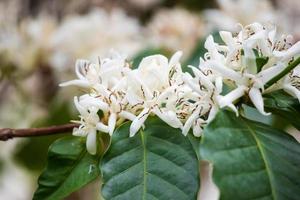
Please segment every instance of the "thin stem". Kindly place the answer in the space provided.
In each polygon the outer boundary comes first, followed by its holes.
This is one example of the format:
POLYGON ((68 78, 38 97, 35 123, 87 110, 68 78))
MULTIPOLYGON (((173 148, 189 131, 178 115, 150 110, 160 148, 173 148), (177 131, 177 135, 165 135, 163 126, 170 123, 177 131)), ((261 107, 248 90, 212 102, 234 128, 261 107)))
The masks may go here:
POLYGON ((70 123, 72 124, 67 124, 54 126, 39 128, 18 129, 5 128, 1 129, 0 130, 0 141, 6 141, 13 138, 20 137, 32 137, 49 135, 60 134, 72 131, 73 129, 74 128, 79 126, 80 125, 76 124, 70 123))
POLYGON ((282 78, 292 70, 300 64, 300 57, 299 57, 290 64, 282 71, 277 75, 270 80, 265 84, 265 89, 269 88, 271 86, 282 78))

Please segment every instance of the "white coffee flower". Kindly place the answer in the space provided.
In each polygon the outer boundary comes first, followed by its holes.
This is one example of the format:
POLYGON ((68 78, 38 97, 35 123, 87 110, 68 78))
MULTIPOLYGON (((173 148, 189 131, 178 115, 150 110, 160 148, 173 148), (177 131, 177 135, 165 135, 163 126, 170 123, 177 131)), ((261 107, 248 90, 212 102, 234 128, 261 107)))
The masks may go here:
POLYGON ((140 108, 142 110, 133 122, 130 128, 130 135, 133 136, 140 129, 147 118, 151 113, 155 114, 171 126, 175 128, 178 128, 182 126, 180 120, 176 116, 176 112, 162 108, 162 104, 166 102, 166 99, 170 97, 175 91, 177 86, 178 76, 181 71, 179 60, 181 56, 182 52, 178 52, 168 61, 166 57, 159 55, 151 56, 144 58, 140 64, 138 69, 133 71, 129 74, 127 95, 126 96, 130 105, 134 107, 140 108))
POLYGON ((97 90, 99 86, 104 87, 107 89, 112 89, 115 87, 120 87, 122 82, 120 81, 125 74, 129 72, 129 65, 127 61, 126 62, 126 57, 111 50, 109 57, 104 59, 99 59, 97 64, 91 62, 87 60, 77 60, 75 66, 75 71, 78 79, 73 80, 60 84, 60 86, 65 86, 74 85, 79 87, 92 89, 97 90))
MULTIPOLYGON (((212 80, 210 76, 204 72, 201 68, 197 68, 190 66, 195 76, 193 77, 187 73, 183 74, 183 80, 191 89, 194 93, 193 94, 196 99, 194 97, 194 102, 190 103, 189 107, 192 108, 191 115, 188 117, 182 130, 184 135, 186 135, 191 127, 193 127, 193 134, 196 136, 200 136, 202 131, 202 127, 206 124, 210 122, 215 116, 220 107, 220 101, 223 83, 222 82, 222 77, 218 77, 212 80)), ((233 105, 229 104, 229 106, 235 108, 233 105)))
POLYGON ((101 60, 100 59, 98 64, 92 63, 86 60, 78 60, 76 63, 75 70, 77 75, 79 79, 73 80, 60 84, 60 86, 66 86, 73 85, 87 89, 91 93, 81 96, 82 100, 85 104, 89 104, 95 106, 105 114, 103 115, 108 116, 104 121, 108 125, 102 125, 99 131, 107 132, 112 135, 118 118, 117 113, 122 118, 131 120, 136 116, 128 112, 123 110, 127 100, 124 100, 124 94, 126 87, 126 82, 125 74, 127 74, 129 69, 127 64, 126 58, 115 52, 113 52, 112 56, 101 60))
POLYGON ((97 113, 98 109, 94 106, 89 105, 78 100, 78 97, 74 97, 74 103, 76 107, 80 114, 80 121, 73 121, 80 124, 79 128, 74 128, 73 133, 73 135, 82 137, 85 136, 87 137, 86 145, 88 152, 92 154, 96 154, 97 150, 97 135, 96 137, 97 131, 97 124, 100 123, 100 119, 97 113))

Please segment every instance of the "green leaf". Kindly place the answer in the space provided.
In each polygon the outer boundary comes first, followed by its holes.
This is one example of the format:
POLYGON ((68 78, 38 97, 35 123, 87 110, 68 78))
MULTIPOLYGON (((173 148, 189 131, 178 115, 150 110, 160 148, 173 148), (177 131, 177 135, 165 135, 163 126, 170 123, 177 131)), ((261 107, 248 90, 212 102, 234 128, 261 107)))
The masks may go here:
POLYGON ((138 68, 139 65, 143 58, 144 58, 151 55, 158 54, 162 54, 164 51, 162 49, 156 48, 150 48, 146 49, 140 52, 136 55, 134 56, 132 65, 132 69, 134 69, 138 68))
POLYGON ((199 144, 200 139, 199 137, 195 137, 192 132, 189 132, 187 136, 185 137, 189 137, 188 138, 193 147, 195 152, 196 152, 197 157, 198 161, 200 159, 199 150, 198 152, 200 144, 200 142, 199 144))
POLYGON ((33 199, 39 200, 42 199, 53 200, 62 199, 95 179, 99 176, 99 171, 98 167, 99 160, 99 156, 93 156, 89 154, 86 150, 85 143, 82 139, 78 137, 73 137, 71 136, 60 139, 56 141, 50 146, 48 154, 48 164, 46 168, 39 178, 38 183, 38 187, 34 195, 33 199))
POLYGON ((287 199, 294 200, 299 199, 300 193, 300 144, 296 142, 293 138, 286 133, 272 128, 264 124, 248 120, 241 117, 236 117, 234 113, 227 111, 221 111, 211 123, 205 128, 200 148, 200 153, 203 159, 207 160, 213 163, 213 178, 221 192, 221 199, 268 199, 283 200, 287 199))
POLYGON ((272 126, 275 120, 275 117, 272 115, 263 115, 254 107, 244 104, 242 104, 243 112, 244 117, 250 120, 259 122, 272 126))
POLYGON ((271 112, 278 115, 289 122, 299 130, 300 130, 300 105, 298 99, 295 98, 281 90, 279 91, 273 92, 269 94, 265 95, 264 101, 265 109, 269 112, 271 112))
POLYGON ((196 199, 197 194, 199 187, 199 167, 196 154, 188 138, 183 136, 180 130, 172 128, 156 118, 151 118, 147 120, 145 130, 141 130, 133 137, 129 137, 129 131, 130 123, 126 123, 119 127, 113 135, 111 146, 107 153, 104 155, 101 166, 101 171, 103 174, 103 183, 102 194, 106 200, 119 199, 117 200, 154 199, 168 200, 173 199, 179 200, 196 199))

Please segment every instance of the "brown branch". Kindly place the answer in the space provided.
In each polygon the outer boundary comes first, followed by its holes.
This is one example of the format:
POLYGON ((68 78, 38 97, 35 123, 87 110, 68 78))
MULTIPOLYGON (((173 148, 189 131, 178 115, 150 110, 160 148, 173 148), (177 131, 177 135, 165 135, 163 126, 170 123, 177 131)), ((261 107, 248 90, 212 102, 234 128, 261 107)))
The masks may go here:
POLYGON ((13 138, 18 137, 29 137, 42 136, 49 135, 60 134, 72 131, 73 129, 74 128, 80 126, 77 124, 69 123, 71 124, 67 124, 54 126, 39 128, 18 129, 5 128, 1 129, 0 130, 0 141, 6 141, 13 138))

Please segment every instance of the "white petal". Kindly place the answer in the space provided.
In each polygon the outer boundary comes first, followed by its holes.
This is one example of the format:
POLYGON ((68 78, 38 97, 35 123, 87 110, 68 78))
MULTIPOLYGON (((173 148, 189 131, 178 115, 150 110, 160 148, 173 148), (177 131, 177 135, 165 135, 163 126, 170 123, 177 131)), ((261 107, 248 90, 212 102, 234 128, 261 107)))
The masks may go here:
POLYGON ((219 33, 222 39, 225 43, 230 49, 233 49, 235 45, 235 42, 232 36, 232 33, 230 32, 224 31, 220 31, 219 33))
MULTIPOLYGON (((152 93, 148 87, 145 81, 141 80, 142 77, 138 77, 141 75, 135 72, 138 72, 136 71, 130 71, 133 73, 129 73, 128 76, 129 84, 129 88, 131 87, 133 92, 137 91, 141 91, 139 92, 143 93, 143 97, 145 94, 146 99, 151 99, 152 97, 152 93), (140 90, 143 89, 143 92, 140 90)), ((148 79, 151 79, 151 75, 150 77, 148 73, 148 79)))
POLYGON ((208 51, 212 59, 219 60, 223 59, 222 58, 222 54, 219 53, 217 48, 217 44, 215 43, 213 38, 212 35, 209 35, 206 40, 204 46, 208 51))
POLYGON ((254 87, 252 87, 249 92, 249 97, 254 105, 261 114, 265 115, 269 115, 272 113, 267 113, 264 111, 264 107, 263 98, 261 93, 260 90, 254 87))
POLYGON ((169 64, 172 68, 174 66, 178 63, 179 63, 180 58, 181 58, 183 53, 181 52, 183 51, 177 51, 171 58, 169 62, 169 64))
POLYGON ((202 129, 200 125, 199 120, 198 119, 196 124, 195 122, 195 125, 193 127, 193 135, 196 137, 200 137, 202 133, 202 129))
POLYGON ((236 100, 243 96, 244 95, 247 88, 244 86, 240 86, 230 92, 224 96, 221 96, 217 97, 217 99, 218 103, 221 108, 225 107, 231 104, 236 100))
POLYGON ((200 79, 201 83, 208 89, 213 89, 214 87, 212 83, 208 77, 204 75, 201 71, 196 68, 192 66, 189 66, 192 70, 195 76, 199 79, 200 79))
POLYGON ((76 108, 79 112, 81 115, 85 116, 89 114, 86 108, 85 108, 80 104, 77 96, 75 96, 74 99, 74 104, 76 108))
POLYGON ((235 105, 233 104, 229 104, 228 106, 231 110, 235 112, 237 117, 239 116, 239 113, 235 105))
POLYGON ((158 108, 157 108, 152 111, 162 120, 169 125, 174 128, 180 128, 182 127, 182 123, 181 122, 177 117, 175 112, 171 111, 167 111, 162 113, 158 108))
POLYGON ((219 77, 216 77, 215 82, 216 91, 219 95, 222 91, 223 89, 223 78, 221 76, 217 76, 219 77))
POLYGON ((198 83, 194 83, 190 74, 186 73, 182 75, 182 78, 185 84, 186 84, 193 90, 198 93, 202 93, 202 92, 199 87, 198 83))
POLYGON ((98 93, 108 98, 111 93, 111 91, 108 91, 108 90, 105 86, 101 84, 96 84, 98 85, 94 85, 94 86, 98 93))
POLYGON ((164 100, 172 94, 174 94, 174 90, 175 90, 177 86, 175 85, 172 86, 167 88, 159 95, 159 96, 157 100, 157 102, 160 102, 164 100))
POLYGON ((229 68, 218 62, 214 61, 207 61, 205 64, 206 67, 210 68, 219 72, 224 78, 228 78, 230 79, 238 82, 241 81, 242 77, 243 76, 239 73, 229 68))
POLYGON ((127 111, 121 111, 119 114, 119 116, 125 119, 127 119, 131 121, 132 121, 137 117, 135 115, 127 111))
POLYGON ((278 57, 282 57, 283 60, 287 60, 290 59, 296 55, 298 55, 300 52, 300 41, 299 41, 292 46, 292 47, 285 51, 274 51, 274 55, 278 57))
POLYGON ((273 66, 263 70, 257 74, 257 78, 258 76, 259 78, 263 84, 265 84, 274 77, 282 71, 285 67, 284 65, 279 64, 274 66, 273 66))
POLYGON ((96 130, 94 129, 90 131, 87 136, 86 142, 86 146, 87 150, 90 154, 95 155, 97 151, 97 141, 96 130))
POLYGON ((144 58, 143 58, 138 68, 139 71, 143 71, 149 69, 149 67, 153 65, 154 64, 155 64, 154 66, 160 65, 159 66, 167 67, 168 65, 168 60, 165 56, 161 55, 150 55, 152 56, 148 56, 144 58))
POLYGON ((107 133, 109 132, 109 130, 108 126, 103 124, 102 122, 98 122, 96 125, 96 129, 102 132, 107 133))
POLYGON ((113 133, 115 128, 117 117, 117 116, 115 113, 111 113, 109 117, 108 122, 109 134, 111 137, 113 133))
POLYGON ((283 87, 284 90, 289 94, 297 98, 298 98, 300 104, 300 91, 296 88, 288 84, 285 84, 283 87))
POLYGON ((81 103, 86 105, 88 106, 92 106, 105 112, 106 112, 110 109, 109 108, 108 104, 102 101, 101 99, 89 96, 90 95, 83 95, 82 97, 81 95, 80 101, 81 103))
POLYGON ((187 135, 189 131, 196 119, 197 119, 200 112, 200 109, 197 109, 197 110, 192 113, 192 114, 187 120, 184 125, 182 129, 182 133, 185 137, 187 135))
POLYGON ((87 70, 83 68, 86 66, 87 68, 90 63, 90 61, 81 59, 77 59, 79 60, 76 60, 75 67, 75 72, 78 78, 82 80, 85 80, 86 79, 84 75, 82 74, 82 70, 87 70))
POLYGON ((273 43, 274 43, 276 37, 276 33, 277 31, 275 26, 273 30, 272 30, 268 33, 268 37, 272 44, 273 43))
POLYGON ((142 126, 149 115, 150 114, 150 110, 149 108, 145 108, 133 121, 131 124, 130 129, 130 137, 133 137, 138 131, 142 126))
POLYGON ((213 106, 210 111, 207 119, 206 122, 209 123, 214 119, 219 109, 217 106, 213 106))
POLYGON ((82 132, 82 129, 74 127, 76 128, 73 129, 73 133, 71 133, 75 136, 82 136, 80 137, 85 136, 86 136, 86 134, 83 130, 82 132))
POLYGON ((73 80, 65 82, 59 84, 60 87, 72 86, 76 86, 84 88, 88 88, 91 87, 90 83, 88 81, 84 80, 73 80))

